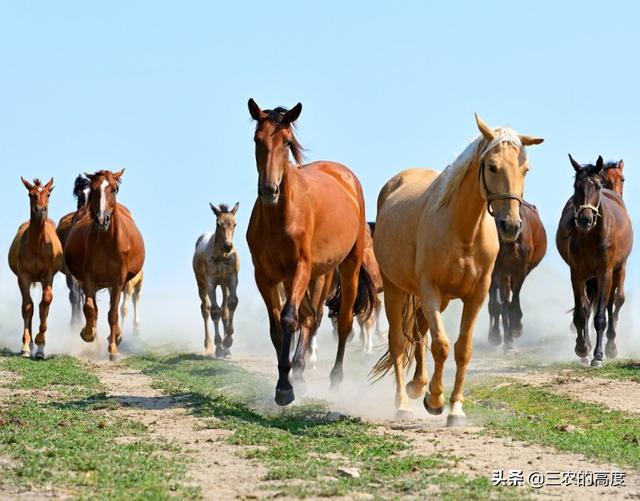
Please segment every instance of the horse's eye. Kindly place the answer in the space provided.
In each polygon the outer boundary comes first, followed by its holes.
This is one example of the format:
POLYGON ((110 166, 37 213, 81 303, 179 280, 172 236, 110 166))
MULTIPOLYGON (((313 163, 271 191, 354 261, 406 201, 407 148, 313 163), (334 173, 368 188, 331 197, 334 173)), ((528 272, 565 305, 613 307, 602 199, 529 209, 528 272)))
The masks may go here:
POLYGON ((291 143, 290 140, 286 139, 285 138, 284 143, 285 147, 289 147, 291 143))
POLYGON ((490 171, 494 173, 498 171, 498 169, 496 165, 494 164, 490 164, 488 167, 490 171))

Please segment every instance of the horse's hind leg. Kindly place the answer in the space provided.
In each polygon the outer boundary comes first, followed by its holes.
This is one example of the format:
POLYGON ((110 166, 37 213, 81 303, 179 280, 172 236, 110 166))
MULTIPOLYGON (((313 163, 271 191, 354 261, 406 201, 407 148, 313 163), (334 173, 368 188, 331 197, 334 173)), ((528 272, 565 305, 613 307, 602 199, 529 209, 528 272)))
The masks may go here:
POLYGON ((293 380, 301 387, 304 383, 303 373, 306 365, 305 354, 308 350, 311 339, 317 328, 317 316, 315 306, 318 304, 323 292, 325 284, 325 275, 311 280, 307 291, 298 311, 300 331, 298 341, 292 361, 293 380))
POLYGON ((139 305, 141 290, 143 282, 141 278, 136 284, 133 291, 132 296, 132 300, 134 319, 133 318, 134 330, 138 333, 140 325, 139 311, 138 307, 139 305))
POLYGON ((617 324, 618 319, 620 310, 623 305, 625 301, 625 294, 624 287, 626 272, 626 262, 620 268, 617 273, 617 285, 615 288, 615 309, 613 315, 614 329, 617 324))
POLYGON ((582 363, 587 362, 586 358, 589 353, 591 347, 589 338, 588 327, 588 321, 591 309, 590 302, 586 293, 586 285, 584 280, 579 279, 572 271, 571 278, 574 297, 573 323, 576 329, 577 333, 575 351, 576 355, 581 358, 582 363))
POLYGON ((129 281, 125 286, 123 290, 122 299, 122 303, 120 311, 121 323, 123 329, 128 313, 128 308, 129 300, 132 294, 132 290, 131 281, 129 281))
POLYGON ((237 289, 237 275, 234 273, 228 277, 226 285, 222 287, 223 291, 222 319, 224 330, 224 338, 222 342, 224 349, 224 353, 226 358, 230 357, 230 348, 233 343, 233 337, 234 331, 233 324, 234 314, 238 304, 237 289))
POLYGON ((20 275, 18 278, 18 282, 22 298, 22 315, 24 326, 23 330, 21 356, 24 357, 30 357, 33 346, 33 341, 31 336, 32 330, 33 307, 33 303, 30 292, 31 283, 29 279, 20 275))
POLYGON ((208 321, 209 319, 211 306, 209 300, 206 281, 196 277, 198 292, 201 304, 200 306, 202 318, 203 318, 205 334, 204 346, 205 350, 205 355, 209 356, 213 353, 208 321))
POLYGON ((605 353, 608 359, 613 359, 617 357, 617 349, 615 341, 616 335, 616 312, 614 312, 614 306, 617 306, 617 302, 619 297, 619 290, 621 286, 620 279, 620 270, 613 272, 613 278, 612 285, 607 304, 608 319, 607 330, 607 342, 605 348, 605 353))
POLYGON ((496 278, 491 280, 492 281, 489 293, 489 300, 488 307, 490 318, 490 325, 488 337, 488 341, 491 345, 498 346, 502 343, 502 337, 500 331, 500 321, 501 307, 499 295, 499 286, 498 279, 496 278))
POLYGON ((73 277, 69 271, 67 271, 66 282, 69 289, 69 299, 71 306, 71 325, 74 326, 78 325, 81 320, 82 310, 82 295, 79 282, 73 277))
POLYGON ((426 367, 426 334, 428 330, 428 323, 419 307, 415 313, 415 317, 413 321, 415 326, 412 332, 407 332, 406 335, 414 337, 415 349, 415 357, 416 365, 413 379, 407 385, 406 389, 409 397, 414 399, 422 396, 428 383, 428 375, 426 367), (417 334, 417 340, 414 334, 417 334))
POLYGON ((608 270, 604 274, 598 277, 598 292, 595 316, 594 321, 597 337, 596 345, 594 351, 594 355, 591 364, 594 367, 600 367, 603 362, 603 354, 602 345, 603 335, 607 325, 606 306, 609 301, 612 288, 613 272, 608 270))
POLYGON ((44 359, 45 357, 44 351, 45 345, 45 335, 47 328, 47 322, 50 305, 53 299, 52 285, 53 277, 48 277, 42 281, 42 298, 39 307, 40 324, 39 331, 35 339, 35 343, 37 347, 37 350, 34 356, 37 359, 44 359))
POLYGON ((503 339, 504 343, 503 348, 505 353, 512 353, 514 352, 512 331, 510 321, 511 298, 512 294, 511 285, 511 276, 503 276, 500 285, 500 299, 501 305, 500 314, 502 318, 504 336, 503 339))

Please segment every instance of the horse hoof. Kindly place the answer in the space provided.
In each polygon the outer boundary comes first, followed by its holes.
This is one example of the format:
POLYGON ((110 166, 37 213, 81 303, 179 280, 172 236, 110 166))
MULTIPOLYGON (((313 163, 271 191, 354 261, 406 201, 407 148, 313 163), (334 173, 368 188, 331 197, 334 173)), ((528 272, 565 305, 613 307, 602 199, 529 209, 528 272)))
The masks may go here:
POLYGON ((504 351, 504 355, 506 356, 517 355, 518 353, 518 352, 512 345, 510 346, 506 346, 505 344, 504 351))
POLYGON ((494 346, 498 346, 502 344, 502 337, 499 333, 495 334, 490 333, 488 337, 488 341, 490 345, 494 346))
POLYGON ((225 353, 223 349, 219 347, 217 347, 215 351, 215 358, 218 359, 224 359, 225 357, 225 353))
POLYGON ((109 360, 113 362, 118 361, 119 357, 119 354, 117 353, 109 353, 109 360))
POLYGON ((579 359, 579 363, 584 366, 588 366, 589 364, 589 359, 586 357, 582 357, 579 359))
POLYGON ((424 388, 425 387, 419 387, 412 382, 414 381, 409 381, 411 382, 407 383, 405 388, 406 392, 409 397, 409 398, 414 399, 420 398, 423 392, 424 388))
POLYGON ((591 366, 595 368, 599 368, 603 366, 603 362, 602 360, 594 359, 591 362, 591 366))
POLYGON ((294 401, 295 397, 294 393, 293 388, 285 389, 276 388, 275 399, 276 404, 280 406, 285 406, 289 404, 294 401))
POLYGON ((224 359, 231 359, 231 353, 230 349, 226 348, 224 348, 224 359))
POLYGON ((398 409, 396 412, 396 420, 404 421, 409 420, 413 418, 413 413, 411 410, 407 409, 398 409))
POLYGON ((467 420, 465 415, 453 414, 449 414, 447 417, 447 427, 465 427, 467 423, 467 420))
POLYGON ((20 356, 24 358, 30 358, 31 356, 31 352, 30 350, 22 349, 20 353, 20 356))
POLYGON ((230 336, 232 335, 228 335, 224 337, 222 343, 225 348, 229 348, 231 347, 233 343, 233 338, 230 336))
POLYGON ((513 329, 512 330, 512 334, 513 338, 519 338, 521 337, 523 333, 523 329, 522 328, 518 329, 519 328, 515 328, 513 329))
POLYGON ((38 350, 34 355, 34 360, 45 360, 45 355, 44 351, 42 351, 38 350))
POLYGON ((605 348, 605 352, 608 359, 613 359, 617 358, 617 348, 614 342, 610 344, 608 342, 605 348))
POLYGON ((428 413, 432 415, 440 415, 442 414, 444 410, 444 406, 438 408, 434 408, 429 406, 428 401, 430 395, 428 392, 423 399, 423 404, 428 413))
POLYGON ((575 353, 578 357, 583 358, 584 358, 588 357, 590 349, 590 347, 586 346, 580 346, 576 345, 575 349, 575 353))
POLYGON ((83 340, 88 343, 90 343, 94 341, 96 336, 96 331, 95 329, 91 329, 91 334, 87 334, 87 329, 86 327, 81 330, 81 331, 80 335, 83 340))
POLYGON ((119 336, 117 336, 115 342, 116 342, 116 346, 120 346, 121 342, 122 342, 123 336, 121 335, 119 336))

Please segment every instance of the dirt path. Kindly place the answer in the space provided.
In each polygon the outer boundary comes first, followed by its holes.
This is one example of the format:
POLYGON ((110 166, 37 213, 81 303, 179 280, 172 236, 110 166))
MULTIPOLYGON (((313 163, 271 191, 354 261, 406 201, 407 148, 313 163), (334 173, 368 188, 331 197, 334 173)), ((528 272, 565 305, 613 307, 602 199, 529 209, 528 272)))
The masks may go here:
POLYGON ((122 364, 104 361, 89 361, 100 380, 108 389, 108 395, 120 403, 121 407, 115 412, 145 424, 153 436, 177 443, 189 455, 191 462, 187 465, 189 482, 201 487, 203 498, 208 499, 223 500, 243 498, 254 498, 268 495, 263 481, 265 470, 258 463, 241 458, 242 447, 227 444, 224 440, 230 432, 220 429, 202 428, 202 423, 188 412, 180 399, 165 396, 151 387, 151 379, 140 372, 122 364))

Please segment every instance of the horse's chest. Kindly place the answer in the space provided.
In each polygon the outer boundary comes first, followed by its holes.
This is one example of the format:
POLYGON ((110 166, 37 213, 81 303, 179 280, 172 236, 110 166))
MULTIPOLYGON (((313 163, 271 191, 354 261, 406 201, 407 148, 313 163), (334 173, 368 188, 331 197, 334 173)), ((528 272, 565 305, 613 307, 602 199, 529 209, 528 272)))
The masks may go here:
POLYGON ((479 255, 475 254, 469 250, 461 249, 458 255, 448 260, 448 265, 444 267, 443 272, 439 274, 439 280, 445 292, 452 297, 456 298, 464 296, 473 292, 476 288, 479 282, 485 278, 492 268, 495 258, 491 259, 490 255, 479 255))
POLYGON ((212 258, 209 264, 210 274, 214 279, 219 280, 223 280, 233 272, 233 264, 230 259, 218 258, 212 258))

